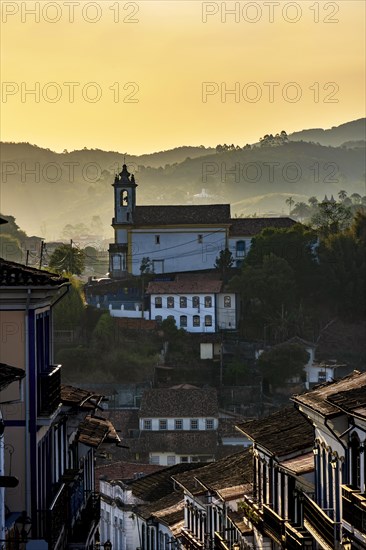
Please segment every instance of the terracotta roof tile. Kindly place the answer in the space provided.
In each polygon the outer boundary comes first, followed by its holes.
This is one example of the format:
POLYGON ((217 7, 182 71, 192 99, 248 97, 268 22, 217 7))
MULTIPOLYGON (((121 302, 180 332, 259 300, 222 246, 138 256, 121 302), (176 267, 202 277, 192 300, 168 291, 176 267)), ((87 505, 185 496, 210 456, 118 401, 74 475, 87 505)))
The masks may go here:
POLYGON ((269 228, 282 229, 289 228, 296 224, 297 222, 288 217, 279 217, 277 218, 235 218, 231 219, 230 236, 254 236, 260 233, 264 229, 269 228))
POLYGON ((353 408, 365 403, 366 385, 366 372, 353 371, 353 373, 339 380, 332 381, 328 383, 320 385, 309 391, 301 395, 297 395, 292 398, 295 403, 306 406, 325 416, 339 414, 339 407, 344 408, 349 407, 353 408), (338 398, 337 394, 340 394, 338 398))
POLYGON ((282 456, 303 450, 313 446, 314 437, 312 425, 306 420, 298 410, 293 407, 288 407, 270 415, 257 420, 253 420, 238 424, 238 428, 253 441, 269 451, 272 455, 282 456))
POLYGON ((119 438, 111 422, 103 418, 88 415, 79 426, 77 436, 78 441, 88 446, 97 448, 106 440, 118 442, 119 438))
POLYGON ((195 418, 193 417, 218 416, 218 403, 217 392, 215 388, 199 389, 174 389, 162 388, 160 389, 153 389, 145 391, 142 397, 139 416, 144 417, 177 418, 184 417, 195 418))
POLYGON ((96 466, 95 471, 95 489, 99 492, 99 480, 104 479, 109 481, 112 480, 127 481, 140 478, 146 475, 162 470, 164 467, 159 465, 135 463, 122 461, 117 461, 112 463, 103 465, 96 466))
POLYGON ((57 274, 23 265, 0 258, 0 286, 58 286, 65 283, 68 283, 68 279, 64 278, 57 274))
POLYGON ((73 406, 87 410, 95 410, 103 398, 103 396, 80 388, 74 387, 70 385, 61 385, 61 400, 64 405, 73 406))
POLYGON ((10 384, 15 381, 19 381, 25 377, 25 370, 11 366, 4 363, 0 363, 0 391, 6 388, 10 384))
POLYGON ((172 225, 207 224, 216 226, 230 223, 230 204, 213 204, 211 205, 186 205, 168 206, 164 205, 158 206, 136 206, 133 216, 133 221, 135 226, 153 225, 172 225))
POLYGON ((175 480, 192 494, 201 493, 204 486, 214 491, 218 491, 247 483, 251 483, 253 474, 252 456, 248 448, 245 450, 221 459, 215 462, 204 465, 198 472, 188 472, 174 476, 175 480))

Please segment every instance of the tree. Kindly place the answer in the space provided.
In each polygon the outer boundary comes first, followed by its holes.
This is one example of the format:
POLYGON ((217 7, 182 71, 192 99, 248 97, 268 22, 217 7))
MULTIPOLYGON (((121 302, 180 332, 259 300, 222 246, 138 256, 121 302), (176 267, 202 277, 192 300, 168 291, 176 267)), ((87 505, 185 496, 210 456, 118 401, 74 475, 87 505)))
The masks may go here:
POLYGON ((343 204, 324 200, 319 205, 318 210, 311 219, 311 223, 314 228, 320 231, 321 234, 325 235, 334 234, 349 227, 352 219, 352 213, 350 209, 343 204))
POLYGON ((304 218, 308 216, 310 212, 310 208, 306 203, 302 202, 297 202, 294 207, 290 214, 297 218, 298 218, 302 221, 304 218))
POLYGON ((341 201, 345 201, 344 200, 347 196, 347 192, 345 190, 341 190, 338 192, 338 196, 341 201))
POLYGON ((353 204, 360 204, 361 202, 361 195, 357 193, 354 193, 350 195, 351 201, 352 199, 353 204))
POLYGON ((80 328, 84 317, 85 308, 84 301, 82 294, 82 288, 79 280, 74 277, 69 278, 71 285, 68 292, 65 297, 56 304, 54 308, 54 324, 56 330, 72 330, 74 331, 80 328))
POLYGON ((102 314, 98 321, 96 326, 93 332, 93 342, 95 347, 103 351, 109 350, 115 339, 115 328, 114 319, 110 316, 109 312, 102 314))
POLYGON ((318 200, 315 196, 311 196, 308 200, 308 202, 312 208, 316 207, 318 204, 318 200))
POLYGON ((63 244, 57 247, 51 256, 49 263, 49 267, 55 271, 59 273, 65 272, 77 275, 79 275, 83 272, 85 265, 85 255, 83 251, 68 244, 63 244))
POLYGON ((149 257, 143 257, 141 263, 140 267, 140 271, 141 275, 146 274, 148 274, 152 272, 152 263, 149 257))
POLYGON ((0 236, 0 257, 12 262, 21 263, 22 261, 22 251, 19 240, 15 237, 9 234, 1 233, 0 236))
POLYGON ((274 346, 269 350, 262 353, 257 361, 257 365, 264 378, 274 387, 279 387, 284 385, 288 379, 295 377, 302 376, 304 367, 309 359, 309 354, 300 344, 286 343, 274 346))
POLYGON ((294 204, 294 200, 292 196, 288 197, 285 201, 285 202, 289 207, 289 214, 291 214, 292 206, 294 204))
POLYGON ((226 281, 227 276, 230 269, 233 267, 234 263, 234 259, 232 255, 232 254, 228 248, 224 248, 226 249, 220 251, 219 255, 216 259, 214 266, 221 274, 222 280, 226 281))

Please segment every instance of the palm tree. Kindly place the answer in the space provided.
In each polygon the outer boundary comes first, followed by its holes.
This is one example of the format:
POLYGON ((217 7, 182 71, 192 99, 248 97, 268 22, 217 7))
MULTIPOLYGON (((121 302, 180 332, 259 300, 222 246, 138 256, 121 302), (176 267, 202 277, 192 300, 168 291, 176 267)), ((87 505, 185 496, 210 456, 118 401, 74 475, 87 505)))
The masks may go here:
POLYGON ((293 216, 298 217, 301 221, 310 214, 310 208, 306 203, 302 202, 297 202, 291 213, 293 216))
POLYGON ((341 201, 345 201, 344 200, 347 196, 347 192, 345 190, 341 190, 338 192, 338 196, 341 201))
POLYGON ((285 202, 289 207, 289 214, 291 213, 292 205, 294 205, 294 200, 292 196, 288 197, 285 201, 285 202))

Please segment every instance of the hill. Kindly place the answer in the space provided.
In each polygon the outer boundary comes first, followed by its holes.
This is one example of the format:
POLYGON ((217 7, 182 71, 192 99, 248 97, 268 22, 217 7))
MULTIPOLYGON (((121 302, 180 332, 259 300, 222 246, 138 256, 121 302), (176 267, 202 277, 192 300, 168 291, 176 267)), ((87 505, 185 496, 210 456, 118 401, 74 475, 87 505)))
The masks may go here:
MULTIPOLYGON (((284 201, 290 194, 297 201, 305 201, 314 195, 321 199, 327 194, 335 196, 340 189, 345 189, 349 195, 355 192, 365 196, 364 177, 364 147, 336 147, 292 140, 278 147, 255 147, 219 152, 202 147, 184 147, 137 157, 127 156, 128 168, 136 174, 138 204, 202 204, 231 202, 233 215, 269 214, 278 215, 288 211, 284 201)), ((17 222, 29 234, 37 234, 49 240, 58 240, 67 224, 80 224, 80 234, 96 235, 96 240, 112 239, 111 219, 113 215, 113 190, 111 186, 116 172, 120 170, 125 156, 120 152, 84 149, 77 151, 58 153, 26 143, 3 143, 1 148, 2 194, 2 213, 14 215, 17 222)), ((355 121, 325 132, 336 132, 341 142, 360 142, 360 121, 355 121)))

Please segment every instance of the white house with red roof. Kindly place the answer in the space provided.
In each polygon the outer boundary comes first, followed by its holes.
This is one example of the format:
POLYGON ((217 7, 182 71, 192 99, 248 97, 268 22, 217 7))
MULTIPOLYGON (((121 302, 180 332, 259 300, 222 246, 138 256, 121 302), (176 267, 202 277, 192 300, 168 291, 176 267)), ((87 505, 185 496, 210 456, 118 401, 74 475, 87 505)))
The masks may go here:
POLYGON ((224 291, 222 281, 217 278, 210 277, 210 274, 191 275, 179 274, 171 281, 154 281, 149 283, 147 293, 150 297, 150 319, 160 322, 170 318, 174 320, 177 327, 193 333, 214 333, 220 330, 235 330, 237 326, 237 305, 235 293, 224 291))

